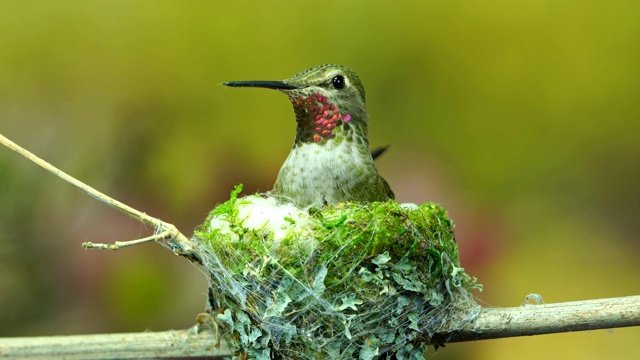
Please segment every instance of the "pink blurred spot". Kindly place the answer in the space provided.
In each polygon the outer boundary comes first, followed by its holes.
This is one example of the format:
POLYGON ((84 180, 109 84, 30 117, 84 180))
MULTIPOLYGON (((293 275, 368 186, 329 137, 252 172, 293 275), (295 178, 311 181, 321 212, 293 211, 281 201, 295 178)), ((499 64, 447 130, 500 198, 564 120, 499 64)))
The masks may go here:
POLYGON ((351 119, 351 115, 349 114, 347 114, 344 119, 344 122, 349 122, 351 119))

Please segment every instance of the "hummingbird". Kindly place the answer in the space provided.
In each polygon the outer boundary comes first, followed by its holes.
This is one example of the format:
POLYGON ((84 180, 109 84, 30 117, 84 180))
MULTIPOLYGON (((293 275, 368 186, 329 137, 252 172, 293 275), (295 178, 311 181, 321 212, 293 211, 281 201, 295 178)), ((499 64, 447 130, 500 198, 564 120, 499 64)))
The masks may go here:
POLYGON ((365 92, 361 81, 355 72, 341 65, 333 64, 324 64, 304 70, 287 79, 280 81, 231 81, 223 84, 232 87, 254 87, 274 89, 287 95, 293 106, 297 126, 295 139, 291 151, 281 168, 271 193, 280 199, 291 202, 300 207, 315 205, 333 205, 344 202, 362 202, 385 201, 394 198, 394 194, 385 179, 380 176, 373 160, 387 148, 379 148, 370 153, 368 138, 368 116, 365 106, 365 92))

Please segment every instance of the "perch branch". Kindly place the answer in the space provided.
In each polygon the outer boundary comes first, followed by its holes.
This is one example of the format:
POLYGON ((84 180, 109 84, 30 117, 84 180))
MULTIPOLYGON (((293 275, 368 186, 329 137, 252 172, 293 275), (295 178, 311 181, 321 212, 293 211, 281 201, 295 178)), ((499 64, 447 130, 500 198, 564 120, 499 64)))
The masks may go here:
POLYGON ((211 331, 205 331, 197 333, 192 329, 187 330, 175 330, 159 332, 84 335, 39 337, 9 338, 0 339, 0 358, 7 359, 65 359, 69 360, 80 359, 131 359, 201 357, 226 358, 233 354, 225 342, 216 348, 216 335, 211 331))
POLYGON ((130 217, 139 221, 156 229, 156 234, 146 238, 123 242, 117 242, 111 245, 107 244, 96 244, 89 242, 84 243, 82 247, 89 248, 93 248, 117 250, 118 248, 135 245, 140 243, 152 241, 159 241, 171 249, 175 253, 186 257, 192 260, 199 261, 193 252, 190 240, 177 229, 174 225, 150 216, 114 199, 89 186, 69 175, 0 134, 0 143, 21 155, 65 181, 70 183, 94 198, 122 212, 130 217))
MULTIPOLYGON (((89 335, 19 338, 10 338, 0 339, 0 358, 16 359, 25 357, 39 359, 55 357, 64 357, 68 359, 103 359, 114 358, 127 359, 179 357, 230 357, 233 352, 224 341, 218 349, 215 345, 221 341, 216 338, 215 331, 203 331, 197 334, 192 330, 187 330, 125 334, 89 335)), ((476 320, 468 324, 460 331, 453 335, 447 342, 457 342, 554 333, 634 326, 640 325, 640 296, 625 297, 538 305, 526 304, 518 307, 500 308, 484 308, 476 320)), ((449 334, 436 334, 436 338, 447 338, 449 334)))
POLYGON ((640 296, 623 297, 547 304, 525 304, 519 307, 499 308, 484 308, 476 320, 466 325, 463 329, 452 336, 447 342, 458 342, 499 338, 557 333, 634 326, 640 326, 640 296))

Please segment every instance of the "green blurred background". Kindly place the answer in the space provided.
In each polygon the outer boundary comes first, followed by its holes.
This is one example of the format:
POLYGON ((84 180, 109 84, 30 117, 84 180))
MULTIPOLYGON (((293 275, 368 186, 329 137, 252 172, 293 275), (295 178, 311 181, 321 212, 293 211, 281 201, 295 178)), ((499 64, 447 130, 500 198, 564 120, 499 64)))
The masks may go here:
MULTIPOLYGON (((417 1, 402 3, 375 1, 270 2, 190 1, 3 1, 0 6, 0 132, 83 181, 132 206, 173 223, 189 235, 214 205, 226 199, 234 184, 245 183, 245 193, 269 190, 293 141, 295 123, 288 99, 273 90, 223 88, 220 83, 230 80, 286 78, 307 67, 334 61, 356 70, 366 86, 372 145, 392 144, 377 165, 402 202, 436 201, 447 208, 455 222, 464 267, 486 286, 477 296, 484 306, 519 306, 528 293, 541 293, 546 303, 640 294, 638 233, 640 229, 640 1, 417 1)), ((101 204, 3 147, 0 151, 0 337, 160 330, 191 327, 205 303, 206 281, 198 269, 153 243, 115 252, 81 250, 82 241, 109 242, 147 236, 151 230, 101 204)), ((640 328, 632 328, 453 344, 427 356, 434 359, 621 359, 639 355, 640 328)))

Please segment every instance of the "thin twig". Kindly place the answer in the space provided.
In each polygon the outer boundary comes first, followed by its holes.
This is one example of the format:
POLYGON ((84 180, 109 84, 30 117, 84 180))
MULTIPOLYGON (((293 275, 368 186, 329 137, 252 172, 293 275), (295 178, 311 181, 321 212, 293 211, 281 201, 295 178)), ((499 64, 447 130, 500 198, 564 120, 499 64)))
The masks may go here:
POLYGON ((170 234, 166 231, 164 232, 147 237, 139 239, 127 241, 117 241, 113 244, 105 244, 99 243, 85 242, 81 245, 86 249, 95 248, 99 249, 116 250, 122 248, 136 245, 148 242, 161 240, 170 237, 170 234))
POLYGON ((156 235, 142 239, 134 240, 126 242, 117 242, 113 245, 105 244, 96 244, 88 242, 83 244, 84 248, 116 249, 141 243, 151 241, 158 241, 169 247, 175 253, 186 257, 193 261, 198 261, 197 257, 193 252, 190 240, 184 235, 172 224, 159 220, 118 201, 95 189, 89 186, 69 175, 0 134, 0 143, 28 159, 48 171, 85 192, 89 195, 115 209, 119 210, 132 218, 137 220, 156 229, 156 235))

